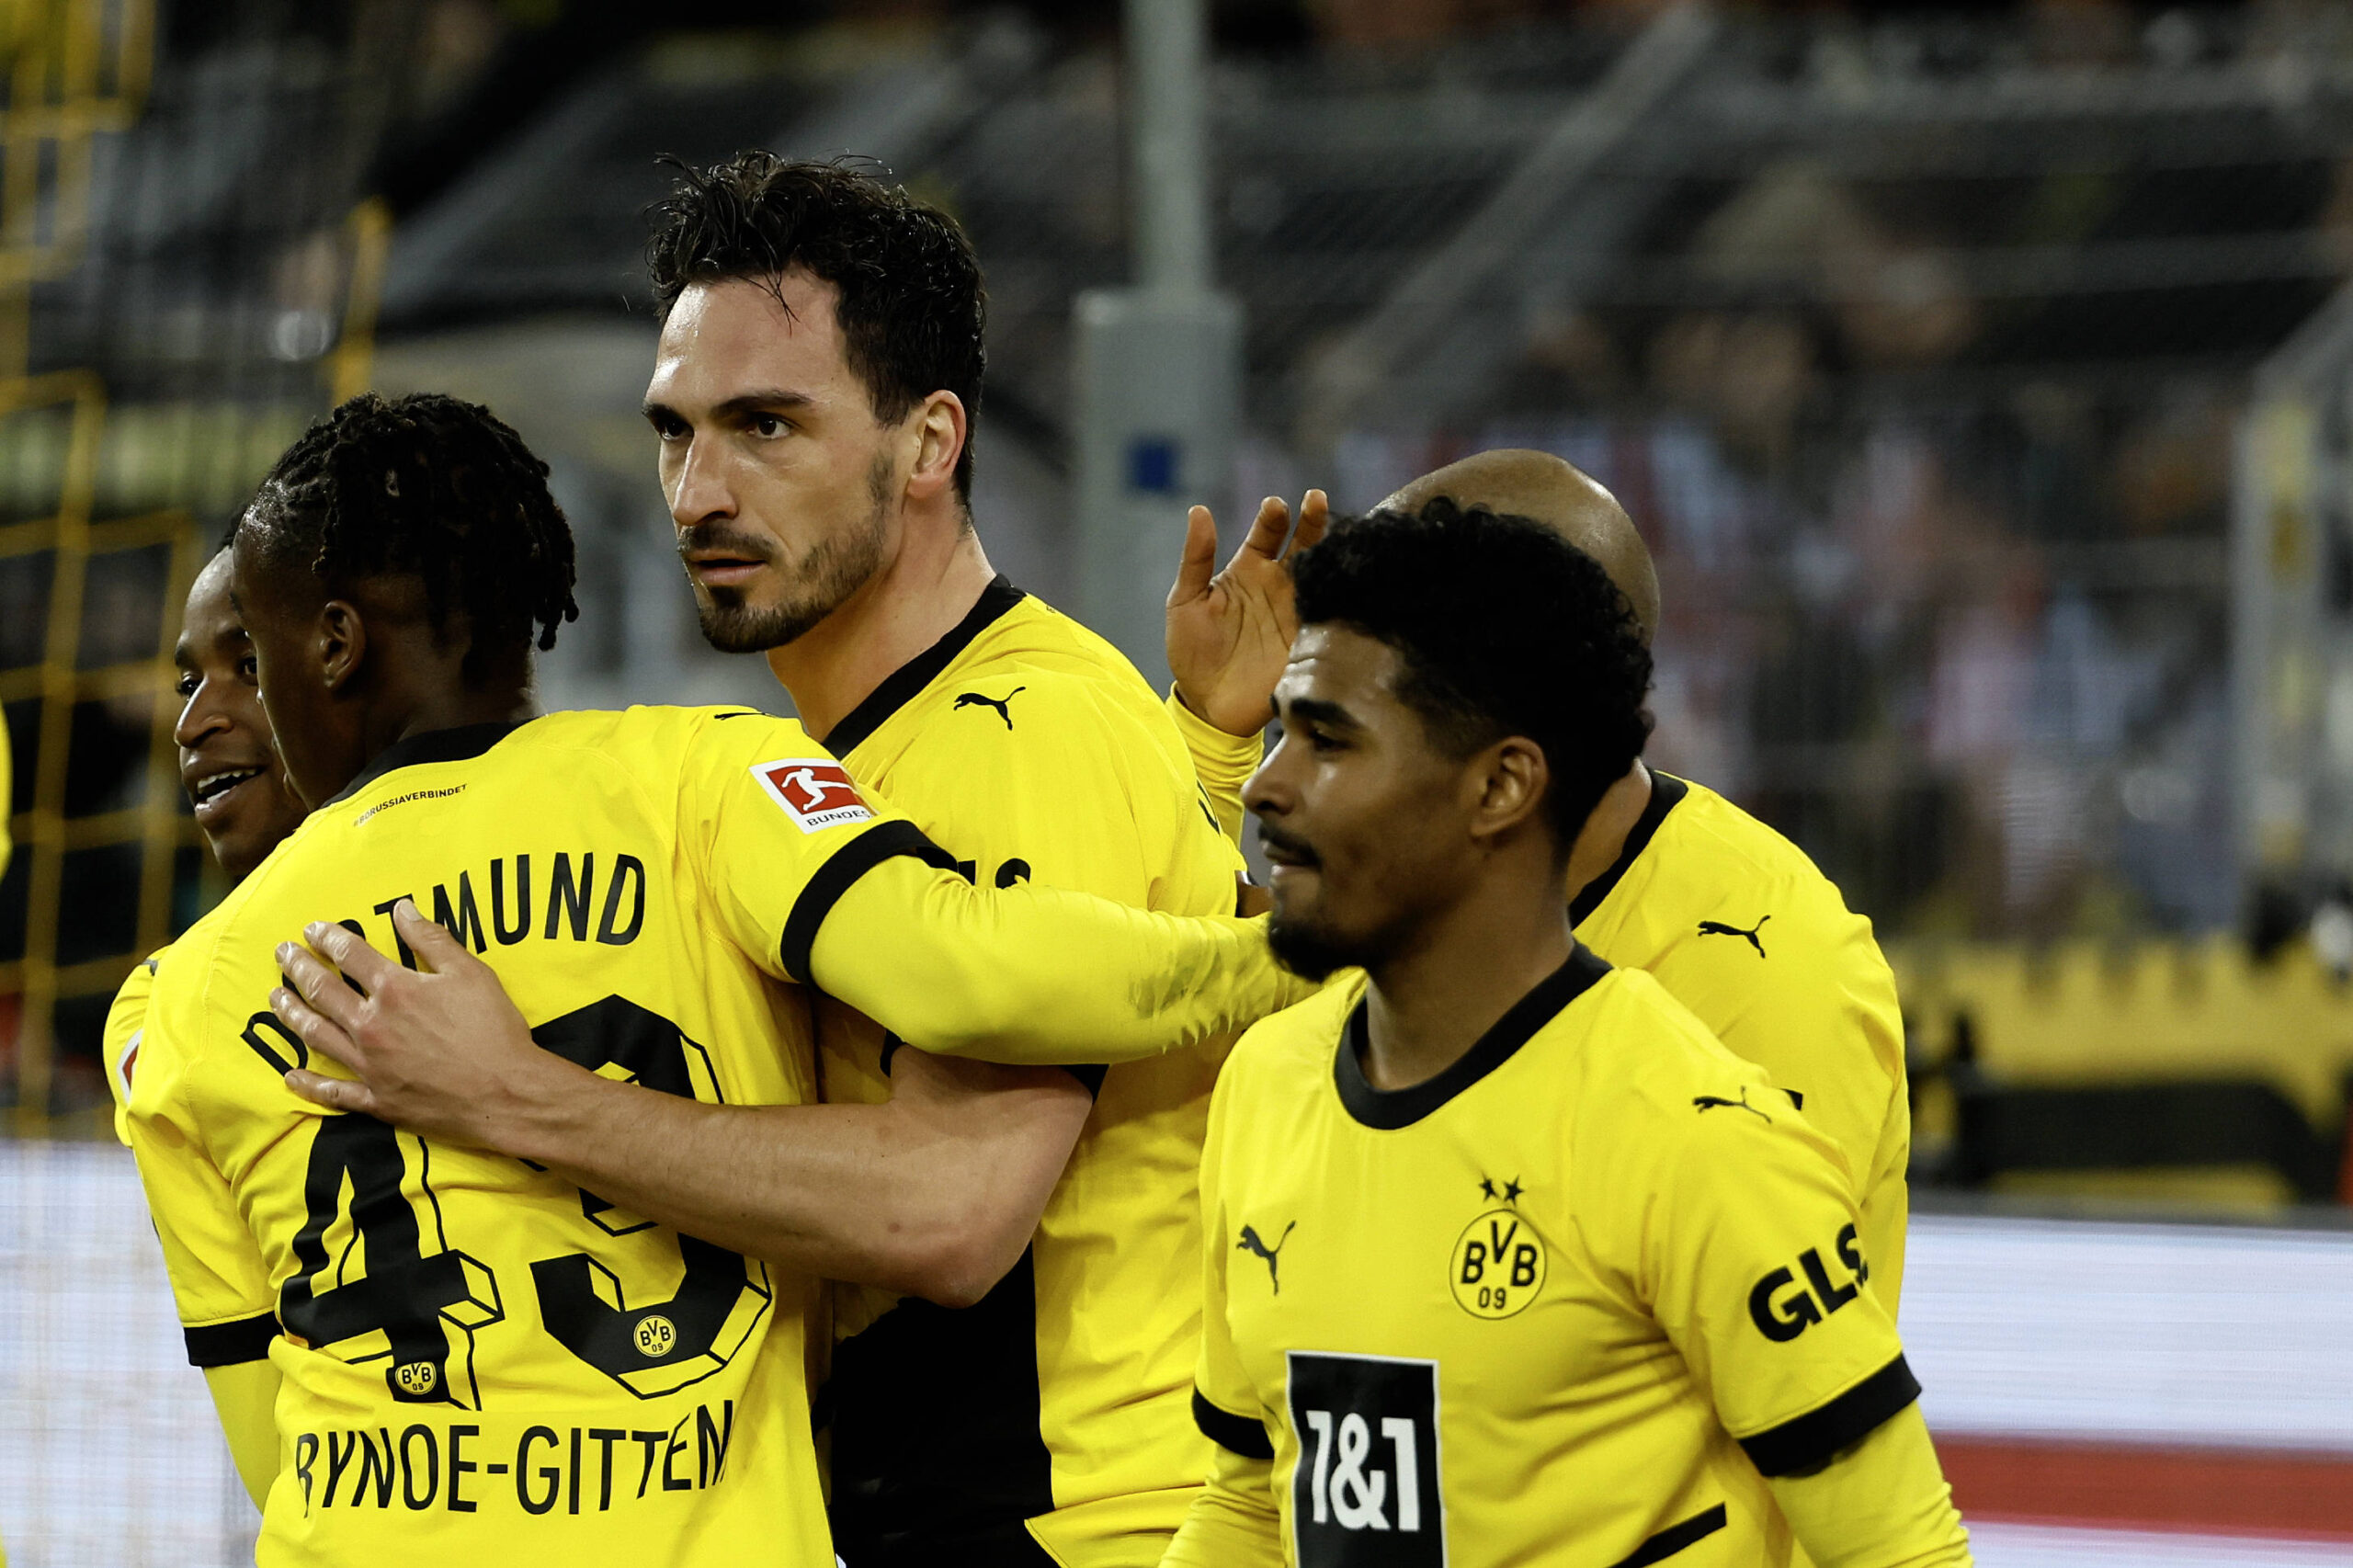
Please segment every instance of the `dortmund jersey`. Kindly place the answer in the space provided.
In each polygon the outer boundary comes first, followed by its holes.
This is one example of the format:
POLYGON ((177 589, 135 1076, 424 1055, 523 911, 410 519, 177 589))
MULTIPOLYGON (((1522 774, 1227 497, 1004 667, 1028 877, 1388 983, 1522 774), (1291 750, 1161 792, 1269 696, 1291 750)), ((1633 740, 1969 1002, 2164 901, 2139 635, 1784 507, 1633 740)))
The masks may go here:
POLYGON ((134 966, 119 989, 104 1022, 101 1043, 102 1060, 113 1102, 113 1127, 119 1142, 130 1145, 129 1100, 150 998, 160 964, 170 950, 167 945, 134 966))
POLYGON ((1836 1152, 1756 1068, 1728 1054, 1646 973, 1609 968, 1581 947, 1455 1063, 1426 1084, 1384 1093, 1363 1076, 1365 979, 1357 973, 1245 1036, 1217 1088, 1202 1174, 1207 1299, 1197 1411, 1205 1428, 1233 1453, 1265 1460, 1287 1559, 1306 1568, 1438 1568, 1444 1562, 1754 1568, 1787 1562, 1792 1540, 1762 1476, 1802 1472, 1860 1439, 1917 1396, 1889 1316, 1862 1284, 1871 1270, 1836 1152))
POLYGON ((1838 1146, 1854 1186, 1865 1253, 1872 1261, 1872 1286, 1892 1315, 1898 1311, 1905 1238, 1910 1125, 1902 1016, 1893 976, 1865 917, 1848 911, 1836 887, 1788 839, 1711 790, 1654 771, 1652 796, 1615 863, 1572 901, 1575 936, 1608 963, 1648 971, 1734 1054, 1767 1068, 1775 1085, 1802 1106, 1807 1121, 1838 1146))
MULTIPOLYGON (((1571 913, 1577 938, 1611 964, 1652 972, 1733 1053, 1764 1066, 1802 1106, 1810 1122, 1837 1143, 1853 1183, 1874 1268, 1872 1286, 1893 1313, 1898 1309, 1908 1211, 1906 1179, 1911 1138, 1903 1023, 1893 978, 1864 917, 1848 911, 1838 890, 1794 844, 1716 792, 1654 770, 1652 796, 1613 865, 1573 898, 1571 913)), ((1259 737, 1235 738, 1192 714, 1172 695, 1167 702, 1222 824, 1238 838, 1243 783, 1261 756, 1259 737)))
MULTIPOLYGON (((835 1287, 838 1335, 829 1397, 834 1505, 840 1551, 848 1564, 1047 1562, 1036 1540, 1071 1568, 1155 1563, 1207 1467, 1210 1452, 1188 1411, 1199 1312, 1198 1163, 1211 1091, 1226 1041, 1083 1074, 1097 1088, 1097 1103, 1025 1257, 978 1305, 958 1312, 858 1287, 835 1287)), ((825 737, 826 745, 988 886, 1034 881, 1177 914, 1231 914, 1242 860, 1205 810, 1186 750, 1152 692, 1123 656, 1095 634, 999 579, 953 632, 888 679, 825 737)), ((888 1098, 890 1041, 878 1025, 828 999, 819 1004, 824 1097, 871 1102, 888 1098)))
POLYGON ((264 1511, 262 1563, 560 1562, 575 1566, 758 1562, 820 1568, 833 1561, 817 1491, 803 1349, 814 1284, 629 1214, 519 1160, 423 1141, 368 1117, 324 1113, 281 1084, 305 1051, 268 1011, 277 943, 324 915, 398 949, 390 912, 406 895, 492 964, 542 1046, 593 1070, 710 1102, 793 1104, 814 1098, 815 1065, 804 975, 838 986, 926 1040, 936 1019, 1028 1020, 1067 990, 1074 961, 1110 994, 1098 1015, 1071 998, 1051 1022, 1189 1039, 1266 1003, 1240 993, 1196 1011, 1254 964, 1243 949, 1220 949, 1230 923, 1179 922, 1045 892, 983 895, 922 860, 936 853, 909 823, 881 821, 795 723, 743 713, 639 708, 416 735, 392 747, 173 948, 156 974, 131 1086, 130 1127, 194 1362, 214 1367, 268 1358, 280 1372, 278 1469, 264 1511))

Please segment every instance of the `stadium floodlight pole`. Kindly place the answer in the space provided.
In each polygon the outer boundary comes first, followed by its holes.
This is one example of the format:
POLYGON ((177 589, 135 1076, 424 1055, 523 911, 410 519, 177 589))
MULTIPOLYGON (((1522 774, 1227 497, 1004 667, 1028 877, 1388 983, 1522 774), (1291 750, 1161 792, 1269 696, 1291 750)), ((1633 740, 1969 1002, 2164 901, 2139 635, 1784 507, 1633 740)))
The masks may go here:
POLYGON ((1167 682, 1163 634, 1164 602, 1189 505, 1204 501, 1229 517, 1232 460, 1241 398, 1241 312, 1237 301, 1213 289, 1211 173, 1206 128, 1206 26, 1202 0, 1127 0, 1124 9, 1132 287, 1083 292, 1074 302, 1074 500, 1079 512, 1077 608, 1082 619, 1120 647, 1155 685, 1167 682))
POLYGON ((1205 31, 1200 0, 1126 0, 1125 17, 1135 280, 1144 290, 1190 296, 1207 291, 1212 280, 1206 149, 1203 129, 1205 31))

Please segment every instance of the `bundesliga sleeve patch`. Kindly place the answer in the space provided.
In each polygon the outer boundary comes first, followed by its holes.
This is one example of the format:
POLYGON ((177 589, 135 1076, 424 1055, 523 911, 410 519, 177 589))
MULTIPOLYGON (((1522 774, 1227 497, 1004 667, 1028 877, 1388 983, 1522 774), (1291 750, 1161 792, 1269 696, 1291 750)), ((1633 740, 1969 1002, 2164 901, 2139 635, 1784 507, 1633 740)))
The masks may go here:
POLYGON ((871 819, 875 813, 866 805, 847 771, 832 758, 787 758, 756 764, 749 769, 764 789, 805 834, 814 834, 837 825, 871 819))

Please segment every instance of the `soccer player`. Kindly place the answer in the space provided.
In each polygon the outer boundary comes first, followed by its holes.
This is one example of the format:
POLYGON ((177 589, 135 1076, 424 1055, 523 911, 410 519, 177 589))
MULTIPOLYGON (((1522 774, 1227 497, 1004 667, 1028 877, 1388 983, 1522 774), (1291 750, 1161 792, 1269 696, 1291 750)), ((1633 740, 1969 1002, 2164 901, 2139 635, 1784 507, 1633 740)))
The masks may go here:
POLYGON ((741 1119, 814 1096, 804 981, 814 981, 914 1039, 983 1049, 1013 1034, 1136 1055, 1236 1027, 1286 994, 1238 922, 1178 921, 1044 888, 972 888, 907 822, 876 811, 797 724, 740 711, 653 709, 532 717, 531 655, 571 614, 572 542, 536 460, 487 412, 441 397, 347 403, 288 452, 237 528, 231 584, 288 780, 313 812, 287 843, 185 937, 157 975, 130 1106, 132 1138, 195 1361, 209 1368, 269 1363, 226 1417, 233 1434, 269 1429, 262 1563, 545 1560, 581 1563, 831 1562, 810 1434, 803 1348, 814 1285, 702 1234, 653 1223, 554 1168, 420 1139, 365 1115, 322 1115, 285 1085, 325 1068, 270 1011, 281 966, 319 967, 283 936, 322 908, 344 916, 312 937, 344 960, 344 1008, 365 1008, 416 978, 360 937, 418 963, 464 946, 490 958, 532 1018, 540 1052, 741 1119))
MULTIPOLYGON (((202 569, 190 587, 174 654, 183 710, 176 727, 182 784, 206 846, 233 884, 242 881, 301 822, 303 809, 289 793, 259 701, 251 643, 230 602, 231 554, 223 549, 202 569)), ((116 1105, 117 1138, 129 1143, 126 1107, 153 977, 170 949, 166 945, 134 967, 109 1006, 101 1048, 116 1105)))
MULTIPOLYGON (((826 1395, 836 1542, 850 1568, 942 1562, 1139 1568, 1156 1562, 1211 1459, 1188 1407, 1199 1311, 1197 1170, 1209 1096, 1224 1043, 1077 1074, 942 1062, 899 1050, 881 1024, 828 998, 817 1004, 824 1096, 842 1109, 936 1105, 927 1145, 879 1138, 869 1118, 799 1118, 721 1142, 694 1124, 695 1108, 549 1070, 487 974, 453 960, 431 1016, 404 1030, 395 999, 373 1021, 370 1108, 397 1123, 561 1165, 635 1212, 848 1284, 835 1292, 840 1341, 826 1395)), ((1178 914, 1232 913, 1242 860, 1205 810, 1186 748, 1159 699, 1116 649, 993 573, 967 506, 983 369, 983 281, 967 241, 949 218, 852 169, 748 154, 680 183, 653 244, 654 283, 665 313, 645 411, 660 438, 661 475, 708 640, 728 651, 764 653, 813 733, 861 780, 872 781, 984 887, 1034 881, 1178 914)))
MULTIPOLYGON (((1649 769, 1638 757, 1603 797, 1572 847, 1564 878, 1578 940, 1611 964, 1647 971, 1737 1055, 1760 1064, 1843 1153, 1855 1187, 1873 1289, 1892 1315, 1897 1311, 1904 1256, 1910 1126, 1902 1017, 1893 976, 1864 917, 1848 910, 1837 888, 1787 838, 1708 788, 1649 769)), ((1186 738, 1222 820, 1239 829, 1241 783, 1261 755, 1258 735, 1292 625, 1289 577, 1280 565, 1288 511, 1271 500, 1214 589, 1207 570, 1215 530, 1199 508, 1171 605, 1168 646, 1186 738)), ((1571 465, 1545 452, 1503 449, 1476 454, 1410 483, 1381 506, 1412 513, 1436 499, 1538 519, 1596 560, 1627 596, 1646 645, 1658 628, 1660 595, 1649 556, 1633 525, 1608 491, 1571 465)), ((1322 531, 1322 495, 1312 491, 1302 511, 1294 554, 1322 531)))
POLYGON ((1437 502, 1340 525, 1296 563, 1299 638, 1276 695, 1284 737, 1246 789, 1273 870, 1277 955, 1307 976, 1358 971, 1245 1035, 1218 1085, 1203 1165, 1205 1318, 1196 1412, 1220 1446, 1218 1469, 1165 1560, 1171 1565, 1535 1563, 1783 1564, 1796 1538, 1817 1562, 1853 1568, 1966 1563, 1966 1539, 1939 1471, 1889 1313, 1863 1284, 1873 1269, 1837 1152, 1758 1068, 1730 1054, 1646 972, 1612 967, 1574 937, 1560 879, 1590 815, 1640 754, 1651 660, 1626 600, 1597 564, 1536 523, 1437 502))

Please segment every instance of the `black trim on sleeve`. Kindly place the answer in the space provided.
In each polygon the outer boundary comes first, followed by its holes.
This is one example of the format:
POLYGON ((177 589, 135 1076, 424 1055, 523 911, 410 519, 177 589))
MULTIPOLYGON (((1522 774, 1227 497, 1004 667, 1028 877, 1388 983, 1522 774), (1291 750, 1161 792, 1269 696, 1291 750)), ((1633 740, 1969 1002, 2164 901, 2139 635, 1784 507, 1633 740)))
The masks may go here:
POLYGON ((1000 574, 985 587, 972 608, 956 626, 928 648, 894 671, 818 741, 836 758, 842 759, 932 683, 979 635, 1029 596, 1000 574))
MULTIPOLYGON (((1086 1087, 1091 1097, 1099 1098, 1101 1087, 1108 1067, 1104 1064, 1057 1064, 1086 1087)), ((891 1076, 894 1057, 905 1044, 897 1035, 886 1032, 880 1058, 881 1070, 885 1076, 891 1076)))
POLYGON ((383 749, 326 805, 340 803, 388 773, 405 767, 469 760, 478 757, 529 721, 483 723, 415 733, 383 749))
POLYGON ((270 1346, 282 1333, 277 1315, 267 1312, 247 1319, 199 1327, 184 1327, 183 1333, 189 1364, 206 1369, 247 1363, 267 1358, 270 1346))
POLYGON ((1805 1473, 1820 1468, 1841 1451, 1862 1439, 1918 1398, 1922 1389, 1900 1353, 1891 1363, 1822 1407, 1756 1435, 1738 1440, 1761 1474, 1768 1478, 1805 1473))
POLYGON ((1195 1420, 1201 1432, 1222 1447, 1245 1458, 1271 1461, 1274 1456, 1273 1444, 1262 1423, 1224 1411, 1211 1403, 1196 1388, 1191 1398, 1195 1420))
POLYGON ((1619 856, 1608 869, 1581 890, 1569 905, 1572 927, 1589 918, 1614 890, 1635 860, 1645 851, 1667 814, 1688 796, 1689 787, 1685 781, 1654 770, 1651 774, 1652 787, 1649 801, 1626 837, 1619 856))
POLYGON ((1646 1568, 1677 1553, 1726 1527, 1728 1520, 1726 1506, 1719 1504, 1646 1539, 1630 1554, 1611 1568, 1646 1568))
POLYGON ((809 983, 812 949, 822 925, 842 895, 860 878, 879 864, 902 856, 911 856, 945 871, 955 869, 955 860, 907 820, 891 820, 876 824, 835 853, 814 874, 798 896, 787 918, 779 943, 779 960, 786 973, 799 983, 809 983))
POLYGON ((1345 1108, 1360 1125, 1389 1131, 1411 1126, 1470 1088, 1498 1067, 1613 967, 1579 943, 1563 965, 1522 997, 1459 1059, 1431 1078, 1399 1090, 1381 1090, 1365 1077, 1361 1058, 1368 1043, 1366 1006, 1361 1001, 1347 1020, 1335 1058, 1335 1085, 1345 1108))

